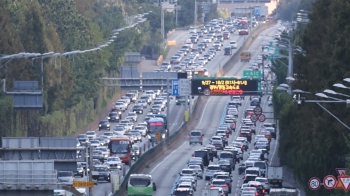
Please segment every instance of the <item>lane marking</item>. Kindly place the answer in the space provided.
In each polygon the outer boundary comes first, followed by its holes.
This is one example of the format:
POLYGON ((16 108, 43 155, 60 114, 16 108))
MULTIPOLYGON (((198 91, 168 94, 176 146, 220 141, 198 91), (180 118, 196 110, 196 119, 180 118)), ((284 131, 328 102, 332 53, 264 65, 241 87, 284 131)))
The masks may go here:
POLYGON ((154 170, 165 161, 174 153, 186 143, 185 141, 184 143, 172 152, 165 158, 164 157, 163 161, 159 162, 150 172, 151 173, 153 173, 154 170))
MULTIPOLYGON (((176 149, 173 151, 165 158, 154 167, 150 172, 151 173, 163 163, 174 153, 178 150, 184 145, 188 142, 186 141, 184 141, 184 143, 176 149)), ((206 103, 204 109, 204 110, 201 115, 201 117, 199 123, 198 123, 196 128, 200 125, 203 117, 203 113, 204 114, 209 102, 210 102, 210 101, 212 97, 210 97, 206 103)))

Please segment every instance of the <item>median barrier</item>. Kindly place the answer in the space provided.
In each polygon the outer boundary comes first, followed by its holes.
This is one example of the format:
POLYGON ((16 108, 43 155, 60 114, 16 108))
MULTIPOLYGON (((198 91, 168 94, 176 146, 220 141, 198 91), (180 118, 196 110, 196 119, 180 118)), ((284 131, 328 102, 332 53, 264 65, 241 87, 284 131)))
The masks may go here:
POLYGON ((149 149, 141 155, 141 156, 130 168, 127 173, 124 177, 121 184, 120 185, 120 190, 115 192, 113 195, 116 196, 125 196, 126 194, 126 190, 127 180, 132 173, 140 173, 145 167, 153 162, 158 158, 163 155, 164 155, 164 152, 173 147, 179 142, 182 141, 183 137, 186 136, 187 132, 192 129, 194 121, 193 122, 191 118, 196 119, 198 115, 200 115, 203 108, 197 107, 201 105, 202 105, 204 100, 200 97, 198 97, 194 104, 194 108, 191 116, 188 122, 183 123, 179 130, 175 132, 170 136, 164 140, 163 140, 157 145, 149 149))

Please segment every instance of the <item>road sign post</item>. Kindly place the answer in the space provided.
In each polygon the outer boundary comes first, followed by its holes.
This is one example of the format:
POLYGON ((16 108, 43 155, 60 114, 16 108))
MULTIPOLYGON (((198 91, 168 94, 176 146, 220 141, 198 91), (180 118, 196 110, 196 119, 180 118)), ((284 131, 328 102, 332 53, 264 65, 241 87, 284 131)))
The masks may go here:
POLYGON ((348 192, 348 191, 350 188, 350 176, 339 176, 338 179, 340 181, 343 186, 344 191, 347 192, 348 192))
POLYGON ((344 175, 346 175, 347 168, 336 168, 336 170, 339 176, 344 175))
POLYGON ((257 115, 261 115, 263 111, 262 112, 262 108, 260 106, 256 106, 253 110, 254 114, 257 115))
POLYGON ((332 175, 326 175, 328 176, 324 177, 323 182, 324 187, 327 189, 333 189, 335 187, 336 183, 337 182, 336 177, 335 177, 332 175))
POLYGON ((261 79, 262 77, 262 72, 259 70, 244 70, 243 73, 243 78, 250 78, 261 79))
POLYGON ((73 181, 73 185, 71 186, 76 187, 87 187, 91 188, 94 187, 94 182, 90 182, 80 181, 73 181))
POLYGON ((179 96, 180 94, 179 90, 180 92, 179 85, 179 79, 172 79, 172 96, 179 96))
POLYGON ((259 116, 258 114, 258 119, 260 122, 264 122, 266 119, 265 115, 264 114, 260 114, 259 116))
POLYGON ((312 177, 309 181, 309 183, 308 184, 310 189, 313 190, 317 190, 319 189, 321 185, 321 180, 320 182, 319 178, 315 177, 312 177))
POLYGON ((189 79, 179 79, 179 95, 182 96, 187 96, 191 95, 191 80, 189 79))
POLYGON ((253 121, 251 122, 256 122, 258 119, 258 115, 254 114, 250 116, 250 119, 253 121))

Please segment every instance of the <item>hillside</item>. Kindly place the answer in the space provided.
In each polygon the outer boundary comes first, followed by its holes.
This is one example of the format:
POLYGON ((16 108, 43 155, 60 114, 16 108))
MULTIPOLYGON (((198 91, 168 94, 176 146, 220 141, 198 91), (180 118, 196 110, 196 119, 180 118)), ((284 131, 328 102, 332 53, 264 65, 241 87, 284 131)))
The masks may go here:
MULTIPOLYGON (((124 52, 140 52, 145 44, 156 46, 160 43, 154 43, 155 33, 159 29, 151 27, 150 23, 159 18, 160 13, 159 8, 149 5, 139 5, 137 0, 57 0, 53 1, 45 0, 5 0, 0 2, 0 54, 15 54, 21 52, 43 53, 52 51, 60 53, 78 50, 86 50, 95 47, 100 43, 108 40, 111 30, 125 26, 124 17, 147 12, 152 10, 155 16, 141 25, 121 32, 114 43, 102 50, 60 58, 44 58, 44 111, 13 111, 12 106, 12 98, 0 92, 0 135, 5 136, 61 136, 70 135, 88 124, 106 104, 108 100, 119 92, 119 88, 100 88, 98 79, 103 76, 117 77, 119 67, 124 63, 124 52)), ((10 92, 15 80, 40 80, 41 75, 40 66, 41 59, 14 59, 4 66, 0 66, 0 79, 6 79, 6 87, 10 92)), ((173 26, 167 25, 165 29, 167 33, 173 26)), ((2 60, 1 65, 5 64, 6 60, 2 60)))

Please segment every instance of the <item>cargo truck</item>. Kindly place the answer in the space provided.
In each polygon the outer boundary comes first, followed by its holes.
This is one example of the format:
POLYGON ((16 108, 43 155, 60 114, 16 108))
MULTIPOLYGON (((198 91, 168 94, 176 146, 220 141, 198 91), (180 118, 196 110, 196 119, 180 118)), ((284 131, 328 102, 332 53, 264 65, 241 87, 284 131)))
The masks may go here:
POLYGON ((278 187, 282 187, 283 179, 283 167, 279 167, 272 166, 268 167, 267 176, 267 178, 270 184, 273 185, 277 185, 278 187))
POLYGON ((285 195, 292 196, 298 196, 299 194, 297 189, 293 188, 271 188, 270 191, 269 196, 287 196, 285 195))

